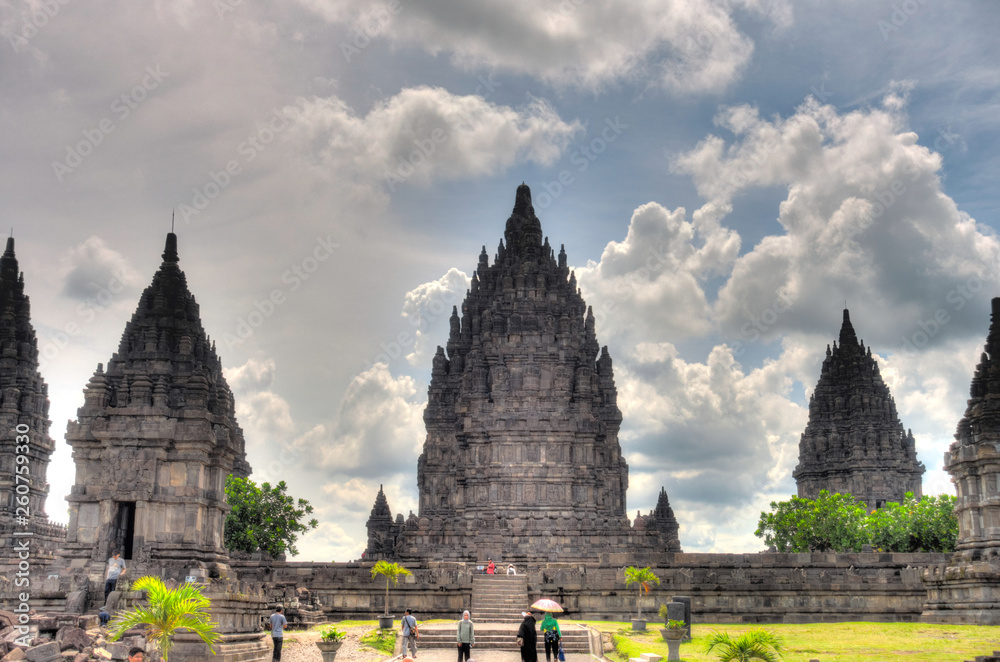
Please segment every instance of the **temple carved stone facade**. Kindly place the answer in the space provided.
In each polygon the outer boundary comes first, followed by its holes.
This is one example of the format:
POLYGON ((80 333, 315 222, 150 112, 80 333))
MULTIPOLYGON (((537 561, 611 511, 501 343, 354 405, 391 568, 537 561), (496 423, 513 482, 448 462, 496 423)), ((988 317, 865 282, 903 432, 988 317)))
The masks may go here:
MULTIPOLYGON (((529 187, 521 185, 492 265, 484 247, 460 312, 454 308, 447 348, 437 348, 424 418, 428 434, 418 464, 419 514, 408 518, 396 541, 394 556, 404 559, 471 561, 493 560, 525 564, 541 559, 606 562, 609 554, 628 554, 635 558, 680 550, 676 522, 668 507, 650 524, 633 528, 625 512, 628 469, 617 438, 621 420, 610 354, 596 342, 594 315, 583 300, 563 249, 556 256, 532 207, 529 187)), ((369 528, 369 553, 374 553, 388 536, 387 524, 369 528)))
POLYGON ((956 552, 946 563, 924 569, 923 580, 929 592, 922 618, 924 622, 1000 625, 1000 298, 993 298, 991 322, 985 347, 971 383, 970 394, 965 414, 958 425, 954 441, 944 456, 944 465, 957 489, 956 512, 959 528, 956 552))
POLYGON ((837 493, 849 493, 867 503, 871 510, 889 502, 901 503, 906 492, 912 492, 918 500, 922 495, 921 482, 925 467, 917 460, 913 435, 904 428, 898 417, 894 401, 881 377, 877 363, 871 352, 857 337, 846 308, 838 343, 828 347, 820 378, 810 399, 808 424, 800 439, 799 463, 794 471, 799 497, 815 499, 821 490, 837 493))
POLYGON ((224 485, 228 473, 245 478, 251 473, 245 455, 243 433, 235 418, 233 395, 223 375, 221 362, 201 323, 199 309, 178 263, 176 235, 169 233, 161 266, 144 292, 105 371, 100 364, 84 391, 85 403, 68 427, 66 438, 72 448, 77 478, 69 496, 70 510, 65 556, 93 577, 100 576, 111 551, 118 548, 137 570, 183 579, 192 576, 203 579, 225 575, 229 556, 223 542, 224 521, 229 508, 225 502, 224 485))
POLYGON ((35 332, 30 319, 30 302, 24 291, 25 284, 14 251, 14 238, 8 238, 5 251, 0 259, 0 565, 6 562, 16 564, 15 532, 25 540, 30 539, 31 556, 36 563, 51 560, 56 549, 62 546, 67 531, 64 526, 49 521, 45 502, 48 494, 47 469, 55 445, 50 433, 48 388, 39 371, 39 355, 35 332))

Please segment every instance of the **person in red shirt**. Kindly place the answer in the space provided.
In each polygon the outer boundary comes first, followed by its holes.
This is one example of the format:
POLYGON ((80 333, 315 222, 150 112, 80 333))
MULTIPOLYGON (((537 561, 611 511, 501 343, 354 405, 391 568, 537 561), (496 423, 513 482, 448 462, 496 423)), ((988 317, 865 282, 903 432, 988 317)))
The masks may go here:
POLYGON ((488 559, 489 562, 486 570, 487 574, 495 574, 495 565, 492 559, 488 559))

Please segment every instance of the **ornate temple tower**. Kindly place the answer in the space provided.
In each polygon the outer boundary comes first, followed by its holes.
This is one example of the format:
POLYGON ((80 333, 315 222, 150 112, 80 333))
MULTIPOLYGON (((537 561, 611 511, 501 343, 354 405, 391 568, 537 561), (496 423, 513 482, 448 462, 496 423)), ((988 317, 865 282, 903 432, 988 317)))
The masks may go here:
POLYGON ((198 306, 179 267, 176 236, 169 233, 161 265, 143 294, 106 371, 100 364, 84 391, 85 401, 76 421, 70 421, 65 439, 71 445, 76 466, 76 482, 69 497, 70 517, 65 555, 71 559, 88 560, 91 575, 100 572, 113 547, 141 568, 160 569, 169 577, 224 575, 228 556, 223 544, 223 530, 227 509, 223 487, 228 474, 246 477, 251 472, 245 456, 243 433, 235 419, 233 396, 223 375, 221 363, 202 326, 198 306))
POLYGON ((914 438, 899 421, 894 401, 880 375, 878 366, 870 351, 859 341, 845 308, 839 342, 828 348, 821 375, 810 400, 808 424, 800 439, 799 462, 793 473, 797 483, 799 497, 815 499, 823 489, 836 493, 848 493, 867 502, 871 510, 888 502, 902 503, 905 492, 913 492, 918 499, 922 496, 921 482, 925 467, 916 458, 914 438))
POLYGON ((628 470, 618 440, 620 414, 610 355, 596 341, 594 316, 583 300, 563 249, 556 257, 531 206, 530 189, 522 183, 492 266, 484 247, 461 311, 453 310, 447 350, 437 348, 424 418, 428 434, 418 464, 419 516, 410 517, 395 549, 401 558, 477 561, 487 558, 522 563, 539 559, 598 562, 609 553, 654 553, 680 550, 675 519, 671 530, 633 531, 625 513, 628 470))
POLYGON ((31 558, 41 561, 52 558, 56 548, 62 546, 66 533, 65 527, 49 522, 45 507, 49 486, 46 477, 47 469, 54 446, 50 433, 48 388, 38 370, 38 351, 35 333, 31 323, 29 299, 24 293, 24 282, 14 251, 13 237, 7 239, 6 250, 0 258, 0 562, 9 561, 16 562, 13 533, 31 532, 31 558))
POLYGON ((957 550, 948 563, 925 569, 922 578, 928 590, 928 598, 921 620, 925 622, 1000 625, 1000 298, 993 298, 991 323, 985 347, 971 383, 970 394, 965 415, 958 424, 954 442, 944 456, 944 465, 957 489, 956 515, 959 527, 957 550))
POLYGON ((404 520, 402 514, 398 514, 394 521, 382 485, 381 485, 367 523, 368 542, 363 559, 374 561, 393 558, 394 551, 397 539, 404 526, 404 520))

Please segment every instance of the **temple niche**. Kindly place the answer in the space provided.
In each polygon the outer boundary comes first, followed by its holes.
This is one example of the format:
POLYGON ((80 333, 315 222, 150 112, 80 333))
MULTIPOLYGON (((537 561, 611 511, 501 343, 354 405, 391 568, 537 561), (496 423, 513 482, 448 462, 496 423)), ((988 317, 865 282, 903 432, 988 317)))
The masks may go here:
POLYGON ((800 439, 799 463, 794 471, 799 497, 816 499, 822 489, 835 493, 849 493, 867 503, 869 509, 879 508, 888 502, 902 503, 906 492, 912 492, 917 499, 921 498, 924 465, 917 461, 914 438, 903 426, 898 417, 894 401, 881 377, 877 363, 871 352, 858 338, 849 317, 849 311, 845 309, 838 343, 828 346, 820 378, 810 399, 808 424, 800 439))
MULTIPOLYGON (((515 205, 491 265, 484 246, 461 310, 453 309, 447 348, 437 347, 424 417, 427 435, 418 463, 419 515, 408 518, 392 552, 397 558, 423 560, 533 562, 541 559, 586 562, 608 561, 610 554, 629 554, 631 559, 680 549, 676 521, 663 493, 652 525, 634 528, 625 513, 628 469, 617 438, 623 415, 618 407, 611 355, 597 343, 594 316, 581 296, 563 248, 557 255, 544 236, 532 205, 529 187, 523 184, 517 188, 515 205)), ((371 532, 377 515, 372 511, 368 554, 377 550, 371 532)))
POLYGON ((221 362, 202 325, 198 306, 179 267, 176 235, 169 233, 161 265, 143 294, 106 369, 100 364, 84 391, 85 402, 76 420, 69 423, 66 438, 73 451, 77 477, 69 495, 70 515, 64 556, 93 576, 103 573, 104 562, 115 548, 140 571, 183 579, 192 576, 204 579, 227 574, 228 554, 222 537, 227 510, 223 486, 229 473, 246 478, 251 472, 245 456, 243 433, 235 418, 233 396, 223 375, 221 362))
POLYGON ((0 258, 0 550, 0 565, 18 563, 14 534, 30 536, 33 562, 50 561, 65 539, 65 526, 49 521, 46 511, 46 499, 48 494, 47 469, 55 445, 50 433, 48 388, 39 371, 39 355, 35 332, 31 323, 29 298, 24 294, 24 277, 20 272, 14 250, 14 241, 13 237, 7 239, 6 250, 0 258))

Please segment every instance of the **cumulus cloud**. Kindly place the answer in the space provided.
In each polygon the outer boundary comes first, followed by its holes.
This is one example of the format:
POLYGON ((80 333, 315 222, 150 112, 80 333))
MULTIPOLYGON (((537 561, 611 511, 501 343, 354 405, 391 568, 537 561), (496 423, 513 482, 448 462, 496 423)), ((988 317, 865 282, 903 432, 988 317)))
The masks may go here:
POLYGON ((428 367, 438 345, 443 346, 449 336, 450 328, 449 322, 453 307, 459 306, 471 284, 471 278, 456 268, 452 268, 439 279, 422 284, 405 294, 402 315, 411 327, 416 329, 413 351, 405 357, 412 366, 428 367))
MULTIPOLYGON (((733 20, 732 3, 721 0, 679 0, 667 3, 651 0, 611 3, 595 3, 582 0, 551 0, 541 3, 524 0, 491 0, 473 3, 454 1, 427 3, 403 3, 395 16, 383 6, 355 0, 301 0, 303 4, 333 23, 343 24, 353 31, 339 46, 348 59, 358 50, 351 43, 372 38, 387 38, 392 45, 423 48, 431 54, 450 53, 455 66, 465 68, 485 67, 502 69, 533 76, 556 86, 570 85, 593 88, 621 80, 637 80, 681 92, 717 92, 737 79, 750 60, 754 45, 733 20)), ((735 4, 747 11, 767 17, 784 27, 791 23, 791 10, 787 2, 750 0, 735 4)))
POLYGON ((405 88, 394 96, 378 103, 362 118, 342 100, 336 97, 302 99, 284 111, 294 124, 288 132, 306 148, 314 166, 337 178, 352 177, 359 186, 369 186, 379 182, 390 191, 407 181, 425 186, 438 179, 449 180, 480 177, 498 173, 517 163, 533 162, 544 166, 554 163, 571 140, 583 127, 578 121, 567 123, 544 100, 534 99, 519 109, 493 104, 476 95, 459 96, 437 87, 405 88))
POLYGON ((994 233, 961 211, 942 189, 940 154, 918 143, 918 136, 907 128, 905 86, 899 86, 877 106, 843 113, 810 98, 789 118, 763 119, 755 107, 744 105, 724 108, 716 118, 717 125, 735 136, 731 144, 714 134, 674 160, 674 170, 689 175, 713 209, 731 206, 736 195, 755 187, 781 187, 788 191, 777 216, 785 234, 770 235, 736 261, 727 283, 720 289, 714 311, 725 333, 755 340, 793 331, 821 333, 837 327, 840 307, 829 302, 846 300, 859 317, 878 321, 868 334, 870 341, 900 346, 935 315, 948 317, 949 332, 967 333, 986 307, 986 297, 975 296, 987 281, 995 281, 1000 245, 994 233))
POLYGON ((323 470, 367 478, 377 477, 396 472, 413 470, 425 436, 422 414, 426 402, 422 393, 418 393, 417 383, 411 376, 393 377, 385 363, 377 363, 369 369, 356 376, 349 385, 341 402, 334 422, 317 425, 295 440, 295 449, 323 470))
POLYGON ((62 288, 63 295, 79 301, 89 302, 95 305, 107 306, 114 299, 127 299, 131 302, 138 276, 123 255, 111 248, 100 237, 92 236, 76 247, 68 251, 62 258, 64 272, 62 288))
POLYGON ((592 261, 576 271, 581 288, 594 309, 602 333, 626 336, 632 341, 669 339, 676 340, 705 333, 712 329, 711 308, 703 288, 705 279, 713 275, 725 274, 737 256, 741 244, 738 234, 719 225, 715 214, 704 208, 696 213, 692 222, 687 221, 684 207, 671 211, 652 201, 637 208, 632 215, 627 235, 622 242, 613 241, 607 244, 598 263, 592 261))

